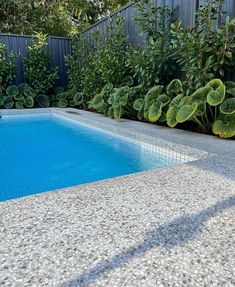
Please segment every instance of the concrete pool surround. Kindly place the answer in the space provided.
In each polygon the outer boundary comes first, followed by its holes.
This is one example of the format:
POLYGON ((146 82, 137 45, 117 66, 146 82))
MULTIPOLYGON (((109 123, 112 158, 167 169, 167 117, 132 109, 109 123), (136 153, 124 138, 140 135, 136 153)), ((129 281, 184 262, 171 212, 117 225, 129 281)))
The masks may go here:
POLYGON ((235 140, 224 140, 211 136, 157 126, 152 124, 123 120, 116 122, 98 114, 72 109, 35 109, 33 110, 12 111, 2 110, 0 115, 18 114, 51 113, 116 134, 160 151, 182 156, 189 161, 178 165, 119 177, 8 201, 0 203, 0 286, 61 286, 119 286, 135 287, 196 286, 234 286, 235 246, 234 226, 235 198, 235 140))

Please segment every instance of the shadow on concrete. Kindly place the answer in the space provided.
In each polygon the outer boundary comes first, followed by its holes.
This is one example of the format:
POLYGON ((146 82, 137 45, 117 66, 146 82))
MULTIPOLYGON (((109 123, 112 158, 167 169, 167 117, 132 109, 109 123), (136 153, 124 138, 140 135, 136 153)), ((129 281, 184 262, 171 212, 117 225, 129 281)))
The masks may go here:
POLYGON ((188 242, 193 240, 199 236, 203 231, 203 224, 209 219, 216 216, 222 212, 235 206, 235 195, 210 207, 198 213, 186 215, 173 220, 146 234, 144 241, 126 251, 123 252, 111 258, 101 262, 94 267, 86 271, 71 281, 63 283, 60 287, 69 287, 88 286, 103 275, 117 268, 121 267, 136 257, 140 257, 154 247, 161 246, 169 250, 177 246, 182 246, 188 242))
MULTIPOLYGON (((228 179, 234 181, 235 183, 235 156, 233 153, 229 155, 213 156, 209 156, 208 158, 202 159, 195 161, 189 162, 188 164, 201 170, 205 171, 205 175, 205 176, 209 176, 206 172, 209 172, 228 179)), ((205 178, 206 181, 206 177, 205 178)))

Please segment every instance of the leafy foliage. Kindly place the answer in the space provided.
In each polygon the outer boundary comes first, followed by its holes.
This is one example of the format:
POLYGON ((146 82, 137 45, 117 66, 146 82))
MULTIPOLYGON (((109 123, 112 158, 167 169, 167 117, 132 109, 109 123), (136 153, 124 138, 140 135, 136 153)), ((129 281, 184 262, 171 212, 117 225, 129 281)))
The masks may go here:
POLYGON ((9 59, 7 61, 6 56, 6 49, 4 43, 0 42, 0 92, 10 84, 11 84, 14 79, 15 75, 15 58, 13 54, 14 53, 10 53, 9 59))
POLYGON ((5 91, 0 94, 0 107, 7 108, 7 109, 14 108, 21 109, 27 107, 25 108, 30 108, 34 107, 36 94, 35 91, 27 84, 23 83, 18 86, 14 85, 12 85, 8 86, 5 91))
POLYGON ((28 34, 31 35, 36 32, 46 34, 61 36, 71 36, 76 34, 89 25, 94 23, 104 16, 128 2, 127 0, 115 0, 117 1, 109 0, 96 1, 86 0, 32 0, 0 0, 0 26, 2 31, 6 33, 28 34))
POLYGON ((188 94, 192 91, 191 87, 198 88, 204 85, 208 81, 216 77, 220 77, 224 78, 226 71, 234 65, 235 55, 235 19, 231 19, 227 17, 225 22, 218 26, 218 19, 222 14, 221 8, 222 0, 208 0, 205 5, 200 6, 196 14, 196 24, 191 28, 182 28, 180 20, 177 20, 172 26, 172 33, 174 37, 172 43, 175 57, 187 79, 188 94))
POLYGON ((35 39, 29 44, 27 53, 28 53, 27 57, 25 60, 25 74, 27 81, 33 88, 37 94, 41 93, 45 93, 51 88, 52 88, 58 76, 57 68, 50 67, 50 56, 46 50, 47 46, 46 35, 41 34, 37 34, 35 39))
POLYGON ((120 86, 133 80, 128 75, 128 70, 126 67, 126 58, 129 48, 124 33, 124 23, 122 17, 118 16, 119 17, 113 17, 110 21, 108 29, 108 36, 104 36, 98 31, 94 32, 91 37, 86 37, 82 35, 79 36, 78 40, 74 40, 74 54, 70 57, 67 60, 69 68, 68 72, 69 82, 69 88, 82 93, 86 103, 94 97, 94 95, 100 92, 105 84, 111 83, 115 86, 120 86))
POLYGON ((142 47, 132 50, 128 60, 127 59, 128 65, 138 82, 143 84, 148 88, 159 83, 167 83, 174 73, 174 65, 172 59, 172 51, 169 45, 171 37, 171 33, 172 11, 167 7, 156 7, 153 3, 153 1, 140 1, 138 8, 140 12, 135 18, 135 22, 141 31, 141 37, 145 40, 142 47))

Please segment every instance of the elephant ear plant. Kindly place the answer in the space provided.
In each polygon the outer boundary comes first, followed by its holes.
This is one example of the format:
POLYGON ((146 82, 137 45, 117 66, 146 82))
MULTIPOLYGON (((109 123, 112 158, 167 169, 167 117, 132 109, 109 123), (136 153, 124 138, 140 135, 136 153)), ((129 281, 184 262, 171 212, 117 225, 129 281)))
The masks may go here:
POLYGON ((181 93, 182 93, 182 85, 181 81, 176 79, 176 80, 171 81, 171 83, 167 86, 166 90, 164 90, 164 86, 160 85, 155 86, 150 89, 144 98, 140 98, 135 101, 133 105, 133 107, 138 113, 137 115, 138 119, 143 119, 143 118, 153 123, 157 122, 158 120, 161 122, 165 122, 166 120, 166 113, 169 104, 176 94, 181 93))
POLYGON ((19 86, 13 85, 8 86, 6 89, 5 94, 1 93, 0 98, 0 105, 4 107, 5 108, 9 109, 14 107, 18 109, 21 109, 25 107, 30 108, 34 107, 34 99, 36 95, 34 91, 29 85, 25 84, 20 84, 19 86))
POLYGON ((97 111, 106 115, 107 115, 109 107, 108 100, 109 97, 113 90, 113 85, 110 83, 109 83, 105 85, 100 93, 96 94, 92 100, 90 101, 89 102, 89 106, 88 104, 89 109, 93 109, 97 111))
POLYGON ((166 117, 168 126, 175 127, 177 124, 181 124, 186 122, 191 121, 198 125, 201 130, 207 133, 213 133, 222 137, 226 138, 235 136, 234 122, 235 112, 235 98, 228 98, 229 93, 226 93, 226 87, 220 79, 213 79, 204 86, 195 91, 192 95, 188 96, 181 94, 178 95, 170 102, 166 117))
POLYGON ((125 115, 130 118, 136 118, 136 113, 133 109, 133 104, 136 99, 143 95, 144 89, 143 85, 139 85, 134 87, 130 87, 133 83, 132 77, 126 77, 125 81, 127 85, 115 89, 111 83, 105 85, 101 92, 94 97, 89 103, 89 108, 96 110, 101 113, 105 114, 105 115, 118 121, 125 115))
POLYGON ((83 102, 83 96, 81 92, 76 92, 74 89, 66 91, 61 87, 57 87, 55 90, 55 95, 52 95, 50 98, 53 107, 66 108, 67 106, 76 107, 80 106, 83 102))
POLYGON ((108 116, 118 121, 124 115, 125 115, 129 118, 136 118, 136 113, 133 109, 133 104, 137 97, 138 98, 143 92, 143 85, 139 85, 134 87, 125 86, 115 89, 115 90, 110 96, 108 100, 108 102, 110 106, 108 110, 108 116))

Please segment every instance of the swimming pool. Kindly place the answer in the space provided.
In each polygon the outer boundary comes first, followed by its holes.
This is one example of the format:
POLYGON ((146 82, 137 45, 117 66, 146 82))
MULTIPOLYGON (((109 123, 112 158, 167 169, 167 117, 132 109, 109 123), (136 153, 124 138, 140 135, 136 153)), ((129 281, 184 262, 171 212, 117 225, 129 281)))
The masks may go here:
POLYGON ((26 117, 22 116, 8 116, 0 118, 0 201, 6 200, 67 187, 115 177, 152 169, 156 169, 181 163, 182 159, 156 152, 117 136, 80 124, 65 119, 52 114, 44 114, 26 117))

